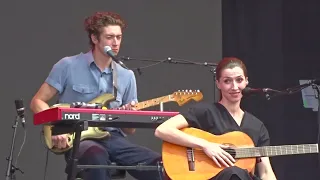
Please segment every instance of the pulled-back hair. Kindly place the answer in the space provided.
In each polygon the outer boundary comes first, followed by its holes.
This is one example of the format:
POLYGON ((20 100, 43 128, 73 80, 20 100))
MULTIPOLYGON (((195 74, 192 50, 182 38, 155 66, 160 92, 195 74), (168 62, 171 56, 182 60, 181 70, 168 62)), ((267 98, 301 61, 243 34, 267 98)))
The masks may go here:
MULTIPOLYGON (((231 68, 239 67, 243 70, 245 78, 246 77, 248 77, 247 73, 247 69, 245 65, 240 59, 233 57, 226 57, 222 59, 217 66, 216 71, 216 80, 219 81, 221 77, 222 71, 225 69, 233 69, 231 68)), ((220 100, 222 99, 222 95, 220 90, 220 100)))
POLYGON ((222 59, 217 66, 216 71, 216 80, 220 81, 218 80, 221 78, 221 74, 224 69, 231 69, 235 67, 240 67, 243 71, 246 78, 247 76, 247 69, 245 65, 240 59, 233 57, 226 57, 222 59))

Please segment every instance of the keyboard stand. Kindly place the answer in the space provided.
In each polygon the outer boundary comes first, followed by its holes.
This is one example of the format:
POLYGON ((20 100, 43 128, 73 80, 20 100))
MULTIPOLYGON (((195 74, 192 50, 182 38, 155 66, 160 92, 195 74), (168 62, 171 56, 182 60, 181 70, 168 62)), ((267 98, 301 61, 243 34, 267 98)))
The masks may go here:
POLYGON ((69 177, 68 175, 68 180, 74 180, 76 179, 78 162, 78 154, 81 137, 81 132, 88 129, 88 121, 78 121, 75 125, 75 138, 73 143, 73 147, 72 154, 70 160, 70 161, 72 161, 67 163, 71 163, 71 172, 69 177))
POLYGON ((78 165, 78 155, 81 136, 82 131, 84 131, 88 129, 90 123, 90 126, 100 127, 104 127, 108 126, 108 122, 96 122, 90 121, 90 122, 83 120, 82 121, 78 121, 74 124, 74 128, 75 138, 73 142, 73 147, 71 156, 68 163, 70 163, 70 167, 71 171, 67 178, 67 180, 75 180, 77 175, 77 169, 80 168, 90 169, 93 168, 116 169, 130 170, 145 171, 153 171, 157 170, 158 171, 160 180, 165 180, 164 174, 164 170, 162 162, 157 162, 157 165, 147 165, 139 164, 135 166, 125 166, 105 165, 78 165))
POLYGON ((168 179, 164 179, 164 172, 165 174, 162 162, 157 162, 157 165, 144 165, 143 163, 136 165, 128 166, 110 165, 77 165, 78 168, 87 169, 94 169, 98 168, 99 169, 110 169, 127 170, 146 171, 158 171, 159 179, 162 180, 166 180, 168 179))

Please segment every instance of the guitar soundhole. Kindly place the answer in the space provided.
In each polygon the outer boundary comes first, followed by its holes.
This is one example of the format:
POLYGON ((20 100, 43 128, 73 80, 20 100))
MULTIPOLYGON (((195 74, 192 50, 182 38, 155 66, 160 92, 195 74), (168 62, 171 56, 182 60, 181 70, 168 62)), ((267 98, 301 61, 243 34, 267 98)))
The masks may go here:
POLYGON ((222 148, 227 152, 234 158, 236 157, 236 152, 234 148, 236 147, 232 144, 231 144, 225 143, 227 144, 222 144, 230 147, 226 148, 222 148))

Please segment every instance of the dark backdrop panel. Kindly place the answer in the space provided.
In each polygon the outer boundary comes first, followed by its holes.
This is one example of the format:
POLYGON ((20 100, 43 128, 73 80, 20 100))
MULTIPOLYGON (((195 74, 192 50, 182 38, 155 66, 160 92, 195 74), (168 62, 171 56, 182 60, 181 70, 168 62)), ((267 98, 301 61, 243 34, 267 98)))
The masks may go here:
MULTIPOLYGON (((85 1, 33 1, 12 1, 2 2, 0 6, 0 18, 1 24, 0 43, 1 49, 0 58, 3 64, 0 68, 0 77, 2 84, 2 99, 1 108, 2 114, 1 134, 0 139, 2 143, 0 167, 4 172, 6 168, 6 162, 5 158, 9 153, 12 129, 10 128, 16 115, 14 104, 15 98, 23 98, 25 104, 28 108, 31 99, 47 76, 54 63, 63 57, 89 51, 87 36, 83 28, 83 19, 97 10, 114 11, 121 14, 128 24, 128 28, 125 32, 122 47, 120 54, 134 58, 161 60, 168 57, 185 59, 199 63, 219 61, 222 57, 221 36, 221 6, 220 1, 201 1, 196 3, 192 1, 144 1, 140 0, 130 1, 102 1, 97 0, 85 1)), ((202 89, 206 101, 213 101, 213 77, 209 67, 197 65, 183 65, 165 63, 142 70, 142 75, 137 74, 138 94, 140 101, 168 94, 181 89, 202 89)), ((19 165, 25 172, 24 177, 17 172, 17 179, 43 179, 46 151, 39 138, 41 127, 34 127, 31 111, 27 108, 27 141, 19 160, 19 165)), ((133 142, 143 145, 160 152, 161 142, 153 136, 153 130, 139 129, 135 135, 129 137, 133 142)), ((50 154, 48 165, 47 180, 65 179, 63 157, 50 154)), ((148 65, 151 63, 136 61, 124 61, 130 68, 134 68, 148 65)), ((164 110, 178 111, 180 107, 175 103, 164 104, 164 110)), ((22 127, 18 130, 15 156, 22 142, 22 127)), ((55 100, 50 101, 52 105, 55 100)), ((127 179, 132 179, 129 175, 127 179)))
MULTIPOLYGON (((222 2, 223 20, 223 56, 237 56, 244 60, 247 65, 249 73, 249 86, 256 88, 262 88, 266 87, 280 89, 291 87, 299 85, 299 79, 307 79, 319 77, 319 73, 318 69, 320 64, 317 58, 319 55, 319 48, 316 43, 319 42, 319 27, 317 20, 320 14, 317 1, 293 1, 289 0, 277 1, 241 1, 227 0, 222 2)), ((313 143, 317 142, 317 128, 316 113, 309 109, 304 109, 302 99, 301 92, 294 95, 274 98, 268 101, 262 96, 257 96, 246 98, 243 105, 247 109, 259 117, 266 125, 269 131, 272 145, 313 143)), ((318 170, 317 154, 311 155, 285 156, 272 157, 272 163, 277 176, 279 180, 296 179, 319 179, 318 170)))
MULTIPOLYGON (((320 77, 320 73, 319 69, 320 65, 319 59, 320 52, 319 43, 320 37, 319 33, 320 29, 319 20, 320 15, 319 2, 314 0, 301 1, 293 0, 295 1, 283 0, 283 19, 284 23, 283 28, 283 47, 285 67, 284 68, 284 76, 287 85, 292 86, 299 85, 299 79, 310 79, 320 77)), ((303 108, 303 103, 301 93, 288 97, 285 103, 285 112, 286 116, 285 121, 287 126, 286 131, 286 142, 299 144, 306 143, 313 143, 317 142, 318 125, 317 124, 317 112, 314 112, 310 109, 303 108)), ((302 156, 293 156, 288 159, 286 167, 286 175, 287 179, 319 179, 319 163, 317 155, 304 155, 302 156)))

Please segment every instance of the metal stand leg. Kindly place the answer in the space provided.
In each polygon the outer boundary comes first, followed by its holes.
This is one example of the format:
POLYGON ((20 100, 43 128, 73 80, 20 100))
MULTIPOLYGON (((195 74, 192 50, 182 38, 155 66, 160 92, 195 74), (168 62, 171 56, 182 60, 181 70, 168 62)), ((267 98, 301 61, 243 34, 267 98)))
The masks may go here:
POLYGON ((75 180, 77 174, 78 158, 78 152, 80 143, 81 133, 83 130, 87 130, 88 128, 88 122, 86 121, 80 121, 76 124, 75 131, 75 140, 74 138, 72 153, 70 161, 67 163, 71 163, 71 171, 69 177, 68 175, 68 180, 75 180))
POLYGON ((163 111, 163 102, 160 102, 160 111, 163 111))
POLYGON ((164 178, 164 171, 162 162, 157 162, 158 171, 159 175, 159 179, 162 180, 164 180, 163 176, 164 178))

